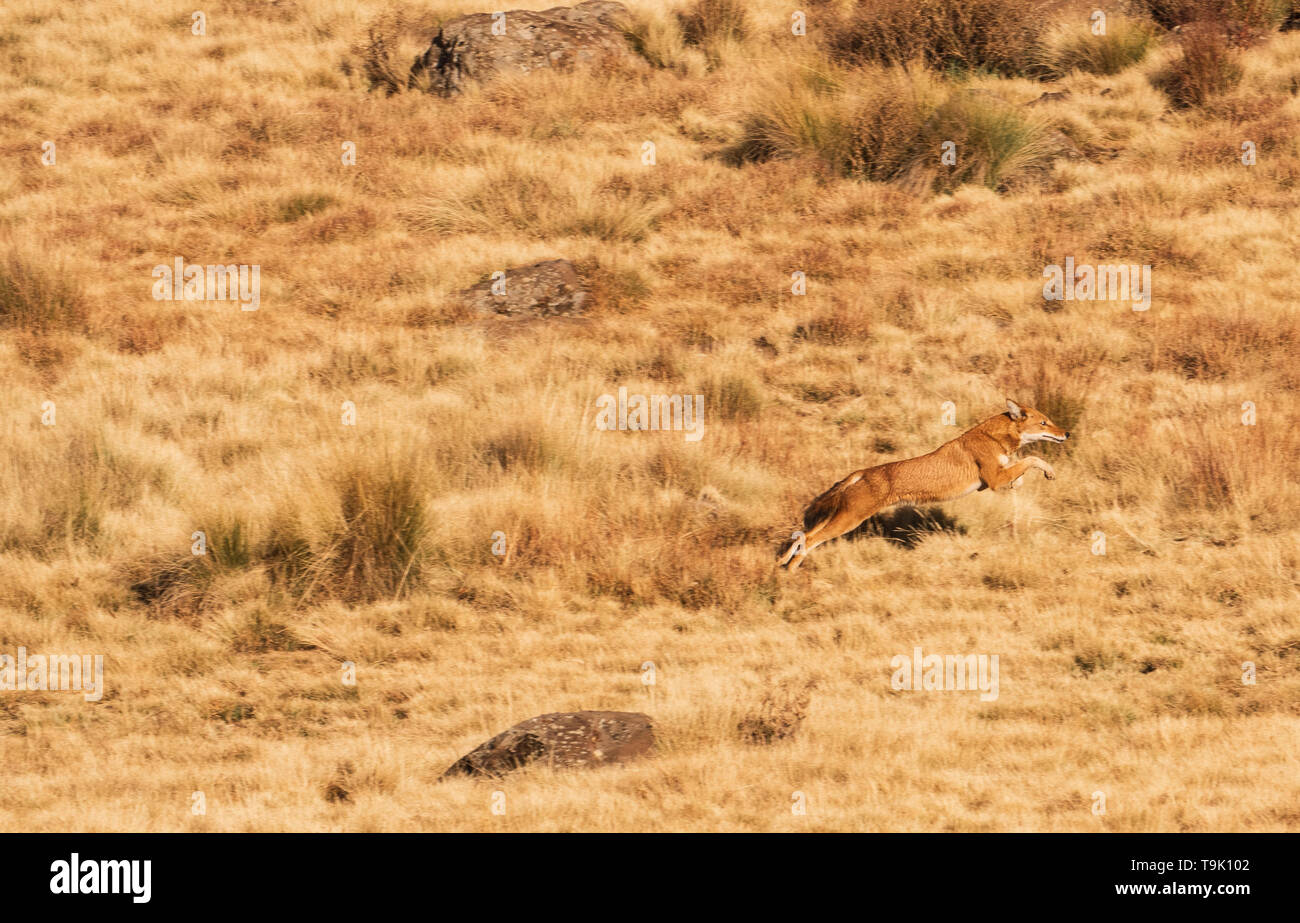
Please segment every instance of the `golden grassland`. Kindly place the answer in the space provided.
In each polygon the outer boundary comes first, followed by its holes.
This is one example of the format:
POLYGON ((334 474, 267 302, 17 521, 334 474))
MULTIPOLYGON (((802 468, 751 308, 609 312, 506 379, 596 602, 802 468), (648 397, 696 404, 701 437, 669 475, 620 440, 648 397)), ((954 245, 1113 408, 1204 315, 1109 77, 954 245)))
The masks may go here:
MULTIPOLYGON (((1296 604, 1300 349, 1297 339, 1300 32, 1275 33, 1240 54, 1240 82, 1197 105, 1176 106, 1156 84, 1179 52, 1167 36, 1113 75, 1083 71, 1067 34, 1057 81, 831 61, 815 42, 825 4, 811 3, 809 36, 790 36, 788 4, 749 3, 747 27, 688 44, 668 4, 630 1, 650 65, 642 72, 508 78, 446 101, 419 92, 367 92, 366 35, 385 28, 399 65, 424 48, 438 21, 480 8, 468 2, 397 6, 372 0, 211 0, 205 37, 190 34, 190 7, 118 1, 6 0, 0 15, 0 280, 10 288, 0 333, 0 652, 103 653, 106 694, 93 704, 73 692, 0 692, 0 826, 9 830, 272 831, 299 830, 1180 831, 1300 829, 1300 621, 1296 604), (1008 395, 1048 412, 1075 437, 1043 451, 1059 477, 945 505, 958 526, 908 547, 871 537, 824 546, 791 578, 773 566, 808 500, 854 468, 926 452, 1000 409, 1008 395), (1005 184, 965 184, 950 194, 846 174, 851 117, 887 78, 933 104, 973 86, 1018 105, 1064 87, 1070 98, 1029 111, 1088 152, 1005 184), (574 709, 646 710, 661 738, 657 758, 582 774, 530 767, 501 782, 437 779, 460 754, 524 717, 574 709), (593 282, 592 312, 584 321, 524 324, 467 318, 447 296, 509 265, 572 258, 593 282), (262 266, 262 306, 153 301, 151 268, 175 259, 262 266), (705 394, 704 438, 596 430, 595 399, 621 386, 636 394, 705 394), (1065 260, 1153 266, 1151 310, 1120 302, 1044 303, 1042 267, 1065 260), (919 645, 928 653, 1000 655, 1000 694, 893 691, 890 659, 919 645), (736 727, 775 687, 815 682, 799 733, 767 745, 745 742, 736 727), (207 532, 208 555, 189 553, 194 530, 207 532), (790 294, 792 272, 807 273, 807 295, 790 294), (1258 143, 1258 164, 1240 163, 1245 140, 1258 143), (355 402, 357 425, 341 426, 342 402, 355 402)), ((1080 14, 1059 6, 1063 35, 1080 14)))

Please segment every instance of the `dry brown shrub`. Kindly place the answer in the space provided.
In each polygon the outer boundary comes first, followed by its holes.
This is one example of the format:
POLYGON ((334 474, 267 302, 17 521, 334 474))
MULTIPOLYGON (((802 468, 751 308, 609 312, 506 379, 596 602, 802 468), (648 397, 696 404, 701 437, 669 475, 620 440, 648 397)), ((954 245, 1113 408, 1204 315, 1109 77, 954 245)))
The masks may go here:
POLYGON ((936 69, 987 70, 1009 75, 1023 73, 1029 62, 1037 60, 1036 52, 1050 20, 1044 15, 1049 4, 1043 0, 861 0, 828 32, 827 47, 834 58, 847 61, 904 64, 920 59, 936 69))
POLYGON ((1153 83, 1167 95, 1176 106, 1186 108, 1202 106, 1213 98, 1229 91, 1240 83, 1243 73, 1240 54, 1232 39, 1232 33, 1226 22, 1196 22, 1186 27, 1182 32, 1181 53, 1153 78, 1153 83))

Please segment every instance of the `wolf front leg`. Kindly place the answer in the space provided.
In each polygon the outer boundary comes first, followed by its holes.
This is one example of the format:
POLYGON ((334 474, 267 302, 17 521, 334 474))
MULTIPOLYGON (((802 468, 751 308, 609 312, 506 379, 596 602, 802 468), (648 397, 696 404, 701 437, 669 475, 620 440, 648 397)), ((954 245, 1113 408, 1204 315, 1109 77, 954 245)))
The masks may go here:
MULTIPOLYGON (((1037 468, 1043 471, 1045 479, 1055 479, 1055 474, 1054 469, 1048 463, 1037 457, 1031 457, 1024 460, 1033 468, 1037 468)), ((1010 483, 1010 487, 1014 489, 1019 487, 1023 480, 1024 474, 1021 474, 1010 483)))
POLYGON ((1053 467, 1044 460, 1038 457, 1030 456, 1023 460, 1030 463, 1035 467, 1043 471, 1045 479, 1051 480, 1056 477, 1053 467))
POLYGON ((1055 478, 1054 472, 1046 462, 1036 457, 1030 457, 1005 466, 997 462, 979 464, 979 474, 988 489, 996 490, 1009 484, 1015 485, 1026 472, 1034 468, 1043 470, 1046 478, 1055 478))

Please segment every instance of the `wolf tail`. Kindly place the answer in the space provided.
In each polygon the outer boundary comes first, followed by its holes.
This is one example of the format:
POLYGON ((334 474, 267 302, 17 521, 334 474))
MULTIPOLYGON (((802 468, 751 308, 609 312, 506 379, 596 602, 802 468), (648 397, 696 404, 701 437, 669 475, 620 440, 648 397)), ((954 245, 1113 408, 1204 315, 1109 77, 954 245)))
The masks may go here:
POLYGON ((805 510, 803 521, 805 533, 810 533, 828 521, 841 511, 847 489, 861 479, 860 473, 855 472, 834 485, 813 500, 805 510))

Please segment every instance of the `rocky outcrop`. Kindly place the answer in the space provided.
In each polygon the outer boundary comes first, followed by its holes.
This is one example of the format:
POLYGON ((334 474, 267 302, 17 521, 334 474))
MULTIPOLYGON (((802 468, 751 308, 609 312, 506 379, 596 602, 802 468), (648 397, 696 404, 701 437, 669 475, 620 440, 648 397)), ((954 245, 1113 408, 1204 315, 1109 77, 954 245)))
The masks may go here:
POLYGON ((443 26, 426 51, 414 63, 407 84, 411 87, 424 87, 443 96, 461 92, 468 82, 484 82, 506 73, 524 74, 543 69, 569 70, 580 67, 601 70, 639 66, 645 64, 625 39, 623 28, 628 16, 627 8, 611 0, 589 0, 571 8, 559 7, 540 12, 516 10, 503 13, 478 13, 451 20, 443 26))
POLYGON ((535 317, 578 316, 584 312, 588 296, 587 288, 571 262, 562 258, 505 270, 502 277, 486 281, 458 293, 457 298, 471 311, 478 314, 535 317))
POLYGON ((529 764, 538 762, 557 768, 583 768, 627 761, 651 752, 655 743, 651 719, 647 715, 639 713, 599 711, 545 714, 519 723, 466 754, 444 772, 443 778, 465 775, 495 777, 529 764))

